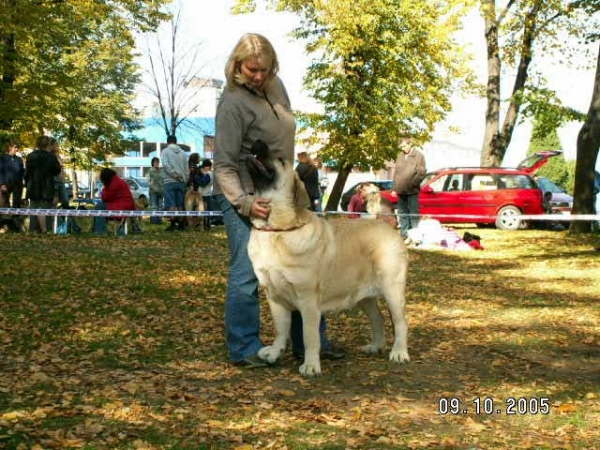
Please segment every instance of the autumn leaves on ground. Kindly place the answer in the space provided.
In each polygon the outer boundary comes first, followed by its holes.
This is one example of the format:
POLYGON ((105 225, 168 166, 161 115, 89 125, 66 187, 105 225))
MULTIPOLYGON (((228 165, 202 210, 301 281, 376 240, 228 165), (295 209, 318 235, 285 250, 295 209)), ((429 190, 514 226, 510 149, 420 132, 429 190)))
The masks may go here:
MULTIPOLYGON (((565 232, 527 231, 512 232, 467 229, 482 236, 484 251, 460 252, 411 250, 408 292, 409 347, 412 362, 400 368, 389 368, 386 354, 371 359, 358 351, 370 336, 367 320, 356 310, 329 317, 329 335, 347 348, 347 359, 335 362, 323 361, 323 376, 309 380, 298 375, 298 363, 289 355, 275 368, 250 370, 229 365, 223 339, 223 305, 227 268, 227 243, 222 227, 205 232, 164 233, 160 227, 147 225, 144 235, 96 238, 86 233, 73 236, 2 235, 0 302, 0 448, 15 449, 363 449, 401 449, 600 448, 600 252, 594 250, 598 238, 571 236, 565 232)), ((263 336, 268 342, 273 334, 268 308, 263 299, 263 336)))

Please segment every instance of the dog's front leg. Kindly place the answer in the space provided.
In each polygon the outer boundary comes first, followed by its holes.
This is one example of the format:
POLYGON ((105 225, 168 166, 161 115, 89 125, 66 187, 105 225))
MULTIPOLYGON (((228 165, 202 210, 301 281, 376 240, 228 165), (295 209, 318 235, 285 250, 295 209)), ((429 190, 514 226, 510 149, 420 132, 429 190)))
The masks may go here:
POLYGON ((275 301, 269 299, 269 303, 276 331, 276 336, 272 345, 260 349, 258 354, 260 358, 266 360, 270 363, 274 363, 276 361, 284 354, 288 337, 290 335, 291 321, 291 312, 275 301))
POLYGON ((303 337, 305 352, 304 362, 300 367, 299 371, 302 376, 313 376, 321 374, 320 359, 320 346, 319 325, 321 318, 321 314, 315 306, 310 306, 301 310, 303 325, 303 337))

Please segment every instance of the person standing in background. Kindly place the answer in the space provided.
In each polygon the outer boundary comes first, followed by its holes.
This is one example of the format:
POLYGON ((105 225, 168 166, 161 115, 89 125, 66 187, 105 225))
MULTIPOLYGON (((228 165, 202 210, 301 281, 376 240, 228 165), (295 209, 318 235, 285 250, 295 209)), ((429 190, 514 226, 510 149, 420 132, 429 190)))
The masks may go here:
MULTIPOLYGON (((167 147, 163 150, 162 155, 164 194, 164 199, 165 209, 169 211, 183 211, 186 187, 186 183, 189 177, 188 158, 183 150, 177 144, 177 138, 171 134, 167 139, 167 147)), ((186 222, 178 217, 171 217, 169 226, 165 231, 183 230, 186 222)))
POLYGON ((17 155, 20 146, 16 140, 12 140, 7 143, 6 153, 0 156, 0 207, 7 208, 20 208, 23 190, 24 171, 24 166, 22 158, 17 155))
MULTIPOLYGON (((213 211, 213 187, 214 183, 212 169, 212 163, 210 159, 204 159, 199 169, 200 175, 198 191, 202 197, 204 203, 205 211, 213 211)), ((211 217, 208 216, 203 218, 203 224, 205 231, 211 228, 211 217)))
POLYGON ((400 216, 400 231, 401 235, 405 240, 408 236, 408 230, 418 227, 420 215, 419 201, 420 185, 426 174, 426 164, 424 155, 411 144, 410 140, 403 137, 400 141, 400 151, 397 158, 395 166, 394 183, 393 190, 398 193, 398 212, 400 216))
MULTIPOLYGON (((24 167, 23 161, 21 157, 17 155, 20 146, 16 140, 12 140, 7 143, 6 149, 6 153, 0 156, 0 208, 20 208, 23 191, 24 167)), ((10 229, 17 232, 21 230, 21 217, 17 215, 12 216, 4 216, 0 217, 0 233, 10 229)))
MULTIPOLYGON (((55 177, 61 173, 61 165, 57 158, 49 150, 50 137, 46 136, 39 136, 36 141, 36 149, 26 157, 25 172, 24 176, 26 185, 27 197, 29 200, 29 207, 35 209, 52 209, 54 198, 57 192, 55 185, 55 177)), ((51 219, 50 216, 34 216, 30 218, 29 232, 38 231, 45 233, 50 226, 51 219)))
MULTIPOLYGON (((157 157, 153 157, 151 161, 151 167, 148 173, 149 187, 150 207, 151 211, 160 211, 163 207, 164 190, 163 177, 160 167, 160 159, 157 157)), ((151 224, 162 224, 162 218, 157 216, 151 216, 150 221, 151 224)))
MULTIPOLYGON (((52 137, 49 137, 46 150, 54 155, 58 161, 61 167, 61 172, 55 176, 55 198, 54 203, 55 205, 60 204, 61 208, 65 209, 69 209, 69 198, 65 183, 65 172, 64 165, 60 156, 60 145, 57 139, 52 137)), ((73 183, 73 196, 75 193, 74 191, 75 187, 75 183, 73 183)))
POLYGON ((306 152, 301 152, 297 154, 298 164, 295 169, 300 179, 304 184, 306 190, 310 200, 310 209, 313 211, 320 211, 320 196, 319 179, 317 167, 306 152))
POLYGON ((320 196, 319 201, 320 211, 322 211, 326 200, 326 194, 329 183, 329 180, 325 171, 324 166, 320 157, 316 157, 314 161, 317 171, 318 175, 320 196))

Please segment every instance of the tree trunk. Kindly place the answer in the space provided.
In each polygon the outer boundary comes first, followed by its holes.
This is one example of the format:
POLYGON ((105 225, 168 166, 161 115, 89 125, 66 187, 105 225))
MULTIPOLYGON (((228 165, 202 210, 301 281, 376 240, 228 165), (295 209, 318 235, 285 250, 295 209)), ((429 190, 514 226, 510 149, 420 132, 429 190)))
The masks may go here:
MULTIPOLYGON (((0 131, 9 132, 12 127, 13 117, 10 111, 7 111, 7 105, 11 104, 8 98, 13 90, 16 74, 15 59, 16 61, 16 45, 14 32, 8 29, 0 29, 0 47, 3 51, 0 54, 3 60, 3 71, 0 75, 0 104, 5 112, 0 117, 0 131)), ((7 0, 2 2, 3 10, 6 8, 6 12, 10 14, 15 11, 16 7, 15 0, 7 0)), ((12 20, 18 20, 14 16, 12 20)))
POLYGON ((340 168, 331 192, 326 205, 325 211, 336 211, 343 193, 344 186, 353 167, 352 165, 341 164, 340 168))
MULTIPOLYGON (((600 146, 600 47, 599 49, 592 98, 587 118, 582 127, 578 135, 577 142, 577 155, 575 171, 574 201, 572 214, 594 214, 594 195, 593 191, 594 187, 595 168, 600 146)), ((586 233, 591 231, 591 222, 587 221, 572 221, 569 231, 573 233, 586 233)))
MULTIPOLYGON (((485 14, 486 32, 486 39, 488 51, 488 85, 487 89, 488 107, 486 114, 486 124, 481 159, 482 166, 500 166, 510 143, 522 103, 521 96, 528 78, 528 69, 532 60, 533 45, 536 33, 537 21, 537 16, 544 0, 537 0, 532 6, 524 20, 524 28, 520 51, 521 55, 509 104, 501 131, 499 131, 500 101, 500 70, 501 64, 498 45, 498 22, 492 14, 493 9, 485 14)), ((493 8, 494 1, 482 0, 482 4, 487 4, 487 8, 493 8)))
POLYGON ((481 154, 481 166, 495 165, 496 157, 492 154, 495 148, 498 135, 499 126, 500 98, 500 82, 501 62, 499 54, 498 33, 498 24, 495 17, 495 0, 481 0, 482 8, 485 24, 485 36, 487 47, 487 64, 488 74, 486 94, 487 100, 487 107, 485 119, 485 124, 484 139, 481 154))

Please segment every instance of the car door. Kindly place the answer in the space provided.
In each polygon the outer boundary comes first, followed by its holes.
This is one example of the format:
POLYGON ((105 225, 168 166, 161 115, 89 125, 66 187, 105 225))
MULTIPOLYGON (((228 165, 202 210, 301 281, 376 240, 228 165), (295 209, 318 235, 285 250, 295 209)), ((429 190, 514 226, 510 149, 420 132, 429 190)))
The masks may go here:
POLYGON ((447 174, 435 175, 425 179, 419 196, 420 212, 422 216, 431 216, 442 222, 462 222, 461 216, 467 214, 469 209, 469 200, 465 198, 465 175, 457 173, 451 173, 447 174))
POLYGON ((554 150, 550 151, 541 151, 534 154, 524 159, 516 168, 530 175, 532 175, 544 165, 545 165, 550 158, 562 154, 562 151, 554 150))

